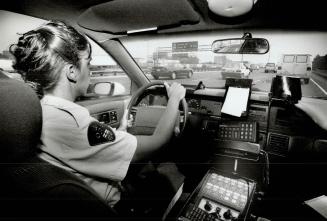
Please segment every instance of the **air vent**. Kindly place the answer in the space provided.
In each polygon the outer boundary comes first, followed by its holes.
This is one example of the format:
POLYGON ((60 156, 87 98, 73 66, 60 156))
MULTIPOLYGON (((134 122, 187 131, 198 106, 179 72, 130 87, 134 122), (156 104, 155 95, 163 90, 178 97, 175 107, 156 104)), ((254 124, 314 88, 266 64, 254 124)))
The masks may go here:
POLYGON ((266 114, 267 108, 262 106, 257 106, 251 105, 250 108, 249 114, 249 118, 254 121, 263 122, 267 121, 266 120, 266 114))
POLYGON ((266 112, 266 108, 264 107, 259 106, 255 106, 251 105, 250 108, 250 110, 258 111, 262 112, 266 112))
POLYGON ((269 137, 268 146, 268 150, 271 151, 282 154, 284 154, 288 152, 289 142, 289 136, 282 135, 280 134, 275 134, 271 133, 269 137))

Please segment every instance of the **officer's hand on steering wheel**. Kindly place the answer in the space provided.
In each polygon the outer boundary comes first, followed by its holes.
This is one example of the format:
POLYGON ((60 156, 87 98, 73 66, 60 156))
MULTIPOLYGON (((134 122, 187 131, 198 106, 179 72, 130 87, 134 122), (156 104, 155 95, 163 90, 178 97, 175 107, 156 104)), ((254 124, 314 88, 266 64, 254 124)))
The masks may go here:
POLYGON ((173 98, 174 99, 178 99, 176 100, 181 101, 185 96, 186 91, 184 87, 181 84, 174 82, 170 87, 167 82, 164 82, 164 84, 166 88, 169 99, 173 98))
POLYGON ((142 119, 147 118, 147 114, 150 114, 150 116, 154 117, 153 122, 159 122, 159 119, 155 119, 161 116, 160 111, 162 114, 162 108, 159 106, 152 105, 148 105, 140 107, 137 106, 142 99, 148 95, 147 93, 152 91, 147 91, 150 87, 155 92, 167 97, 168 100, 176 104, 174 105, 179 105, 178 107, 179 111, 174 128, 172 128, 175 136, 178 137, 182 134, 186 126, 188 115, 188 108, 186 100, 185 101, 186 89, 180 84, 175 82, 170 85, 165 82, 158 81, 154 82, 151 82, 144 86, 134 93, 128 106, 128 110, 130 114, 130 120, 131 126, 127 127, 127 131, 133 134, 138 135, 149 135, 154 128, 156 127, 156 123, 152 124, 149 122, 149 119, 142 119), (147 130, 144 130, 145 125, 142 125, 143 121, 147 121, 147 130), (135 119, 139 116, 138 120, 135 119), (162 90, 163 86, 165 90, 162 90), (141 114, 139 115, 139 110, 141 114))
POLYGON ((119 128, 116 130, 125 131, 126 131, 128 127, 131 127, 132 125, 133 120, 133 116, 131 113, 129 117, 127 117, 128 113, 128 109, 126 109, 125 108, 124 113, 121 119, 119 128))
MULTIPOLYGON (((170 86, 169 85, 167 82, 164 82, 169 99, 173 98, 178 100, 178 102, 184 98, 185 96, 186 91, 184 87, 179 84, 175 82, 170 86)), ((174 129, 174 135, 177 136, 179 135, 181 131, 180 132, 179 122, 177 121, 175 126, 174 129)))

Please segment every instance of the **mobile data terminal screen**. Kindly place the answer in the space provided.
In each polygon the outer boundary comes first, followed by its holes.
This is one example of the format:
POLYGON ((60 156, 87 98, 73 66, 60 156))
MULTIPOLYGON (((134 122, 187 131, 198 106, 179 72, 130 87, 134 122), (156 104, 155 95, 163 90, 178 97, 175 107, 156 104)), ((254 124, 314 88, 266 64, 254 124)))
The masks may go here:
POLYGON ((223 105, 221 111, 222 114, 224 114, 235 117, 244 117, 248 115, 249 103, 249 101, 251 93, 252 79, 241 79, 227 78, 225 84, 226 91, 225 92, 223 105))

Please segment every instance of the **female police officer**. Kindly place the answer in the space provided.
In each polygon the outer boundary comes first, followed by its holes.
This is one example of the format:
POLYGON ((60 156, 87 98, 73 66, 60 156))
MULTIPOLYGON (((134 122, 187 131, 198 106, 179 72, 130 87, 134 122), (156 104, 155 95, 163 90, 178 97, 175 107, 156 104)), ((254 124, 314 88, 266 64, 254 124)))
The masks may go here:
MULTIPOLYGON (((115 130, 98 122, 91 116, 86 108, 74 103, 76 98, 85 94, 90 80, 90 73, 89 68, 91 57, 91 46, 85 37, 73 28, 61 22, 50 22, 24 34, 19 38, 18 43, 11 46, 10 50, 16 60, 13 67, 28 81, 36 82, 42 89, 44 95, 41 101, 43 113, 43 124, 41 142, 42 140, 40 157, 49 162, 74 173, 86 182, 112 207, 120 198, 119 184, 124 178, 131 162, 146 158, 161 147, 170 137, 173 130, 178 110, 178 104, 185 95, 185 88, 178 84, 173 84, 168 90, 169 100, 166 110, 162 116, 155 131, 152 136, 134 136, 122 130, 115 130), (101 139, 97 139, 96 131, 101 131, 101 139)), ((126 119, 123 119, 122 125, 126 125, 126 119)))

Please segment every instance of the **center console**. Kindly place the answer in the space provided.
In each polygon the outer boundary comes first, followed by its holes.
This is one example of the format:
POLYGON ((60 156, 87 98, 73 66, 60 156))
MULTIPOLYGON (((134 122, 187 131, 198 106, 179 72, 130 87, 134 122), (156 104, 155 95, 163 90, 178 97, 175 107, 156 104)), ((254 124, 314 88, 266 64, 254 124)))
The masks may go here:
MULTIPOLYGON (((247 171, 246 167, 257 167, 261 162, 261 156, 263 153, 259 141, 259 119, 252 119, 250 114, 250 104, 249 100, 251 93, 252 79, 234 79, 230 78, 226 80, 224 100, 220 105, 215 101, 211 101, 211 106, 201 100, 200 103, 195 100, 190 100, 191 111, 196 112, 200 110, 199 114, 207 113, 206 117, 201 122, 201 132, 206 141, 206 145, 210 151, 210 161, 211 167, 206 173, 177 215, 177 220, 182 221, 215 221, 244 220, 248 218, 248 214, 253 200, 254 193, 263 188, 256 175, 268 177, 268 173, 261 173, 261 168, 255 168, 255 175, 252 169, 247 171), (238 168, 241 164, 242 168, 238 168)), ((264 171, 268 171, 268 166, 264 171)))
MULTIPOLYGON (((251 121, 224 121, 205 121, 203 127, 207 131, 211 131, 211 139, 206 143, 211 147, 213 160, 212 162, 212 168, 209 169, 177 215, 177 220, 182 221, 223 221, 244 220, 249 216, 248 212, 251 206, 254 194, 257 190, 257 180, 250 179, 249 176, 241 176, 238 172, 238 163, 245 163, 247 166, 256 167, 257 163, 248 163, 252 161, 258 162, 260 158, 261 149, 258 143, 258 123, 251 121), (214 158, 219 156, 229 159, 233 162, 233 170, 226 169, 223 162, 214 158)), ((255 168, 255 170, 260 170, 260 168, 255 168)))
POLYGON ((254 181, 241 177, 237 175, 229 174, 211 168, 207 173, 190 197, 179 214, 176 220, 185 221, 190 221, 195 220, 200 221, 204 220, 213 221, 222 220, 220 221, 237 220, 246 218, 255 191, 256 185, 254 181))

